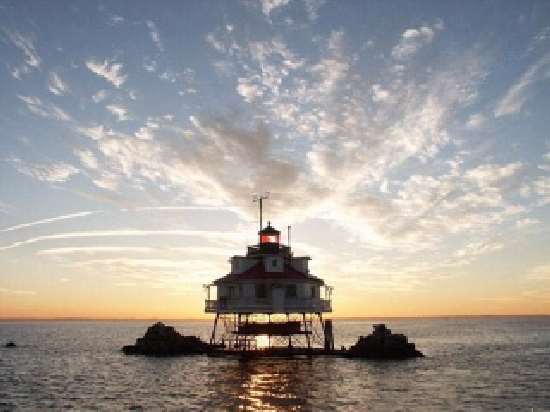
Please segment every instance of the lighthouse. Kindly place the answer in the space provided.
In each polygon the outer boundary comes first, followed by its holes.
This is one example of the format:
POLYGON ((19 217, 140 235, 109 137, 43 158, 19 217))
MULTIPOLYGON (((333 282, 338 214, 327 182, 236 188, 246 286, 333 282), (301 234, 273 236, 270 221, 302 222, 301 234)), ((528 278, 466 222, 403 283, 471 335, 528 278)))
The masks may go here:
MULTIPOLYGON (((323 321, 323 314, 332 312, 331 298, 333 289, 320 278, 310 273, 309 266, 310 256, 294 256, 290 244, 285 245, 281 243, 281 234, 269 221, 264 228, 261 222, 257 244, 248 246, 246 255, 235 255, 230 258, 231 269, 229 273, 205 286, 206 292, 205 312, 215 314, 210 343, 223 346, 229 350, 250 350, 282 347, 289 348, 311 348, 318 343, 326 348, 333 345, 331 321, 323 321)), ((260 215, 263 198, 259 198, 260 215)))

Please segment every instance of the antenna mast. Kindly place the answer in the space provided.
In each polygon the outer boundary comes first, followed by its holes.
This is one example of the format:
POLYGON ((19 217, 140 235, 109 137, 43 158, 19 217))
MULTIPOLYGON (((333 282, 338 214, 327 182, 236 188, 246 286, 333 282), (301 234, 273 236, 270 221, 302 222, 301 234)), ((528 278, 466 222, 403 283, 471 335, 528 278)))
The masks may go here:
POLYGON ((263 200, 270 198, 269 197, 269 192, 265 192, 264 194, 260 195, 255 195, 253 198, 253 202, 258 202, 259 204, 259 227, 260 231, 262 230, 263 226, 263 200))
POLYGON ((290 249, 291 245, 291 228, 290 224, 287 228, 288 232, 288 236, 287 234, 288 240, 287 238, 288 242, 288 246, 290 249))

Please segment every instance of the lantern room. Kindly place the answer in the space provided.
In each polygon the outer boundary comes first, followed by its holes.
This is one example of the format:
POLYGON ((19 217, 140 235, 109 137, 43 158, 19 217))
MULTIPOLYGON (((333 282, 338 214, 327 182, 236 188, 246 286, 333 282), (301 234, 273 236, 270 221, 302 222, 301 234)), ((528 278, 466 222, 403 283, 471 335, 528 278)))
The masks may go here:
POLYGON ((258 232, 259 236, 259 243, 257 251, 264 254, 267 253, 277 254, 281 252, 280 237, 280 231, 279 231, 272 227, 269 221, 268 224, 265 228, 263 228, 258 232))
POLYGON ((279 231, 272 227, 270 222, 268 222, 268 225, 260 231, 259 230, 260 240, 260 244, 277 244, 277 246, 280 242, 280 231, 279 231))

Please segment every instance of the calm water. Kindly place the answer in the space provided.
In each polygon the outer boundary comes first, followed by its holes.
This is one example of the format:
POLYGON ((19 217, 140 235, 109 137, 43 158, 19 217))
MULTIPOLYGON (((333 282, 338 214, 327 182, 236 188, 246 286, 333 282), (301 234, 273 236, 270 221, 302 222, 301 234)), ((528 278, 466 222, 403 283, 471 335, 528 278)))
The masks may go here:
MULTIPOLYGON (((0 344, 12 338, 20 345, 15 349, 0 348, 0 410, 20 408, 133 409, 230 410, 236 409, 295 410, 482 410, 493 409, 550 410, 550 317, 516 317, 512 318, 406 319, 385 321, 393 331, 406 333, 428 357, 405 361, 376 361, 323 358, 291 360, 269 359, 245 362, 202 356, 167 358, 151 358, 123 355, 119 349, 142 335, 150 322, 135 321, 121 322, 0 322, 0 344)), ((361 335, 369 333, 372 321, 337 321, 334 326, 338 345, 350 345, 361 335)), ((202 322, 170 321, 180 332, 208 337, 210 323, 202 322)))

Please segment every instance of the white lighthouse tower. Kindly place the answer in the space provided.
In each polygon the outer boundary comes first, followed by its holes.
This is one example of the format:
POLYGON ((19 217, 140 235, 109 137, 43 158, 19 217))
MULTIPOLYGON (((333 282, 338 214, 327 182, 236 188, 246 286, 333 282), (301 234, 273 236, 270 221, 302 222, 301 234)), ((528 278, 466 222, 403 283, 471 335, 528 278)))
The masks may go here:
MULTIPOLYGON (((310 349, 317 342, 329 349, 333 349, 331 324, 326 328, 321 314, 332 311, 331 303, 332 287, 325 285, 324 281, 310 273, 308 266, 309 256, 293 256, 290 245, 283 245, 280 241, 280 232, 269 224, 263 228, 260 217, 259 243, 248 247, 246 255, 235 255, 230 259, 231 267, 230 273, 205 286, 207 290, 205 313, 216 313, 210 344, 220 344, 231 350, 244 350, 281 347, 296 348, 302 347, 310 349)), ((261 215, 261 198, 259 198, 261 215)))

